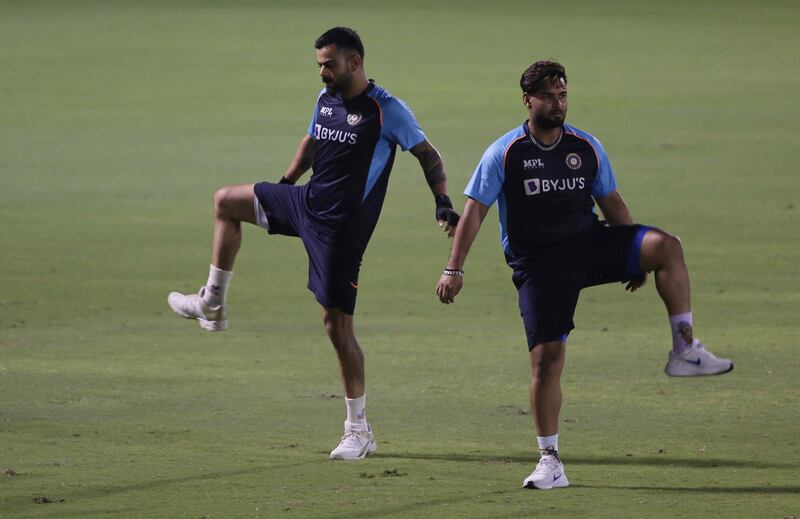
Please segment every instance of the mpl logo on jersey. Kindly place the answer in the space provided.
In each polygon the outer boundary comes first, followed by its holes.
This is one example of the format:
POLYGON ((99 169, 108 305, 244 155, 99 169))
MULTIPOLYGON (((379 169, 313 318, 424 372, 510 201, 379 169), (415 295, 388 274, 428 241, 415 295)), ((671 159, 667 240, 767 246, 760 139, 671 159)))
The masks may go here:
POLYGON ((579 176, 578 178, 560 179, 543 179, 535 178, 523 180, 526 195, 531 196, 551 192, 561 192, 568 191, 583 190, 585 186, 585 178, 579 176))
POLYGON ((333 108, 329 107, 322 106, 320 109, 319 114, 326 117, 332 117, 333 115, 333 108))
POLYGON ((343 143, 356 144, 357 140, 357 134, 340 130, 336 130, 325 127, 320 124, 315 124, 315 136, 316 140, 325 140, 343 143))
POLYGON ((523 160, 523 167, 525 170, 532 169, 538 169, 544 167, 543 159, 535 159, 523 160))

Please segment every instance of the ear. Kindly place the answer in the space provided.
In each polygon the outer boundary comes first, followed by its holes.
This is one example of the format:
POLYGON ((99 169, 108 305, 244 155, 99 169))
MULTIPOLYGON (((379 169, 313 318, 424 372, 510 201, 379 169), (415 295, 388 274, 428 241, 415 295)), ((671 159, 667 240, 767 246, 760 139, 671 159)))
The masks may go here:
POLYGON ((524 92, 522 96, 523 103, 527 108, 531 108, 531 96, 526 92, 524 92))
POLYGON ((363 60, 361 56, 357 52, 353 52, 349 58, 348 61, 350 68, 351 72, 355 72, 361 68, 363 64, 363 60))

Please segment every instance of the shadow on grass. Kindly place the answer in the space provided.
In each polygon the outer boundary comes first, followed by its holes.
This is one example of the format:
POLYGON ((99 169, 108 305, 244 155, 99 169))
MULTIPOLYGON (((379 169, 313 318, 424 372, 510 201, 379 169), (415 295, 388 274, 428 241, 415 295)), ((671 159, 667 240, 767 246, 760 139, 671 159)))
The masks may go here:
MULTIPOLYGON (((318 459, 300 462, 275 465, 261 465, 249 468, 236 470, 222 470, 210 471, 184 477, 166 478, 160 477, 145 481, 121 485, 97 485, 76 487, 67 489, 61 492, 56 491, 48 492, 48 495, 60 499, 65 499, 64 503, 74 505, 89 499, 106 497, 131 492, 159 489, 165 486, 203 481, 212 481, 222 478, 230 478, 243 475, 255 475, 272 471, 276 469, 293 468, 319 463, 318 459)), ((58 517, 84 517, 95 513, 94 511, 80 510, 59 512, 58 517)), ((13 505, 20 506, 19 499, 15 497, 10 499, 0 498, 0 512, 10 509, 13 505)), ((25 500, 25 506, 46 506, 34 504, 25 500)), ((51 507, 61 506, 61 503, 45 505, 51 507)), ((0 518, 6 517, 0 513, 0 518)))
MULTIPOLYGON (((793 468, 796 464, 786 463, 771 463, 755 460, 712 458, 701 456, 694 458, 687 458, 664 455, 630 456, 568 456, 563 457, 565 464, 573 465, 612 465, 629 466, 633 465, 656 466, 668 466, 698 468, 731 468, 770 469, 793 468)), ((538 461, 536 455, 532 452, 527 454, 504 455, 476 453, 445 453, 441 454, 399 453, 379 453, 373 456, 379 458, 464 462, 509 463, 534 463, 538 461)))
MULTIPOLYGON (((571 484, 569 489, 558 490, 560 494, 575 489, 600 490, 607 491, 644 491, 674 493, 684 493, 701 494, 705 493, 733 495, 740 494, 794 494, 800 492, 800 486, 767 486, 717 487, 701 486, 695 487, 623 486, 571 484)), ((476 500, 475 496, 470 493, 462 496, 450 496, 446 498, 432 499, 424 501, 408 502, 398 505, 360 511, 350 510, 338 515, 325 515, 330 519, 354 519, 378 517, 389 517, 397 515, 406 516, 414 511, 422 512, 443 505, 455 505, 476 500)), ((509 497, 513 495, 526 493, 537 494, 542 491, 527 490, 517 487, 512 489, 493 491, 485 497, 499 498, 503 496, 509 497)), ((507 515, 493 515, 493 517, 517 517, 514 513, 507 515)))
POLYGON ((653 491, 666 492, 689 493, 709 493, 732 494, 742 493, 746 494, 750 493, 755 494, 796 494, 800 493, 800 485, 770 486, 739 486, 735 487, 725 486, 716 487, 704 486, 689 487, 669 486, 628 486, 620 485, 616 486, 604 485, 598 485, 570 484, 571 488, 614 490, 653 491))

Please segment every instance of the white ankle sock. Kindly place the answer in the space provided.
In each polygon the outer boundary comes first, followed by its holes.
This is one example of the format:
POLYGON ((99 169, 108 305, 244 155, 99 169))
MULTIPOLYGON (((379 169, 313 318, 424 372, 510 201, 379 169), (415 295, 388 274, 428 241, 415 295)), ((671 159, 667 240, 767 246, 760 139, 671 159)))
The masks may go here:
POLYGON ((214 307, 218 306, 224 303, 229 283, 233 275, 233 271, 227 271, 219 269, 213 265, 210 265, 209 276, 205 287, 204 300, 209 306, 214 307))
POLYGON ((558 453, 558 432, 554 435, 548 436, 537 436, 537 440, 540 452, 543 455, 550 453, 551 449, 554 453, 558 453))
POLYGON ((365 394, 360 397, 351 399, 346 397, 345 401, 347 409, 347 422, 351 424, 361 426, 366 425, 365 403, 366 399, 366 395, 365 394))
POLYGON ((672 333, 673 348, 673 352, 677 354, 681 352, 691 345, 693 341, 692 324, 692 312, 669 316, 670 325, 672 333))

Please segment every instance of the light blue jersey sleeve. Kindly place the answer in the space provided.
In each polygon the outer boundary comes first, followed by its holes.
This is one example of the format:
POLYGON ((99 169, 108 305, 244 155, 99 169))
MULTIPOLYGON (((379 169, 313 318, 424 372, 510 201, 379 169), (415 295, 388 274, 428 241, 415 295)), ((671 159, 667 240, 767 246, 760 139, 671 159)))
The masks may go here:
POLYGON ((382 128, 384 133, 390 141, 400 146, 401 150, 405 151, 426 140, 426 136, 420 127, 411 109, 402 101, 396 98, 392 97, 385 100, 381 105, 382 128))
POLYGON ((325 91, 324 87, 320 92, 316 101, 310 124, 307 132, 311 137, 315 137, 315 127, 317 118, 318 110, 319 99, 325 91))
POLYGON ((464 192, 465 195, 488 207, 494 204, 501 193, 504 181, 504 164, 506 149, 523 133, 521 129, 517 128, 499 138, 486 149, 471 178, 464 192))
POLYGON ((598 158, 599 164, 597 175, 592 185, 592 194, 595 199, 604 197, 612 193, 617 189, 617 185, 614 173, 606 153, 601 143, 592 135, 589 140, 596 152, 598 158))
POLYGON ((486 206, 492 206, 499 196, 504 180, 504 168, 503 164, 504 146, 499 146, 496 141, 485 151, 473 174, 464 192, 465 195, 476 200, 486 206))

